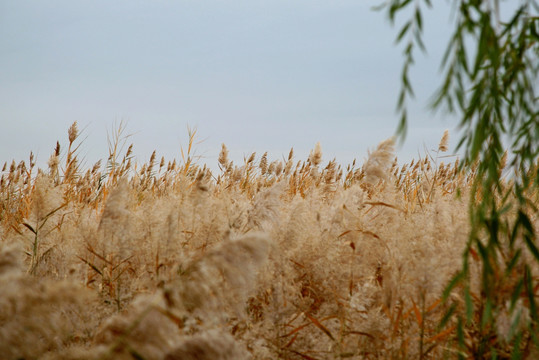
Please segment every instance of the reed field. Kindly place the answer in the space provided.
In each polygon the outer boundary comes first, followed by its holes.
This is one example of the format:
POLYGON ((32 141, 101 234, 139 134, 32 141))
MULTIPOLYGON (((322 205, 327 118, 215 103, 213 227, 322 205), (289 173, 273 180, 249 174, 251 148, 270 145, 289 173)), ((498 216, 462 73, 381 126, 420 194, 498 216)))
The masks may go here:
MULTIPOLYGON (((457 317, 479 306, 482 262, 474 251, 470 262, 471 293, 464 295, 456 289, 443 296, 450 279, 461 267, 470 230, 469 199, 481 193, 473 187, 474 167, 460 168, 458 158, 447 156, 448 133, 444 133, 438 148, 407 164, 398 164, 392 138, 378 144, 365 144, 370 150, 365 162, 342 166, 335 160, 325 160, 320 146, 316 144, 307 159, 297 159, 292 151, 284 159, 270 159, 264 152, 248 154, 242 163, 230 162, 225 144, 218 158, 219 171, 212 171, 194 156, 194 132, 178 160, 161 158, 155 152, 146 164, 136 162, 120 127, 110 138, 108 158, 86 169, 78 156, 83 145, 76 122, 69 128, 67 141, 52 145, 47 168, 38 169, 32 154, 28 161, 5 163, 0 176, 0 359, 309 359, 450 359, 458 357, 457 337, 473 344, 475 323, 468 324, 466 333, 457 333, 457 317)), ((511 355, 512 333, 527 326, 534 310, 524 295, 509 306, 510 291, 499 293, 493 312, 495 326, 489 330, 498 345, 498 359, 511 355)), ((520 262, 529 264, 535 295, 539 292, 539 263, 521 238, 515 240, 521 254, 503 279, 520 274, 520 262)), ((539 352, 530 333, 527 341, 520 341, 522 358, 539 358, 539 352)), ((529 198, 533 207, 539 206, 537 189, 530 188, 529 198)), ((509 187, 511 170, 498 169, 509 187)), ((535 229, 539 228, 537 213, 529 213, 535 229)))

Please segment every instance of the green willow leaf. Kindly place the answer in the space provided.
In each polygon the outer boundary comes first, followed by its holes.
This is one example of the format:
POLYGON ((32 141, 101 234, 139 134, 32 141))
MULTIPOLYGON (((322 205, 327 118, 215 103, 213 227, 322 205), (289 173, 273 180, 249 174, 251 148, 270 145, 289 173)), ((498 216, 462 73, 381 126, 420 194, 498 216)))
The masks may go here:
POLYGON ((397 37, 395 41, 396 43, 400 43, 403 37, 406 35, 410 28, 412 24, 411 22, 407 22, 402 28, 397 37))
MULTIPOLYGON (((488 333, 495 327, 495 316, 500 310, 500 304, 511 304, 511 312, 518 310, 517 303, 524 297, 528 300, 530 312, 537 318, 536 300, 537 278, 532 278, 530 261, 539 262, 539 253, 533 219, 539 213, 536 194, 539 182, 539 98, 536 93, 539 82, 539 16, 535 15, 539 10, 535 1, 522 1, 508 17, 505 12, 506 23, 499 20, 497 1, 464 0, 454 3, 454 28, 441 61, 442 81, 430 101, 430 109, 437 110, 443 108, 459 117, 460 138, 456 149, 465 152, 461 168, 474 175, 469 203, 470 227, 469 239, 460 270, 450 279, 443 292, 445 302, 454 291, 460 293, 464 303, 461 307, 450 307, 441 319, 444 325, 456 316, 459 358, 471 358, 488 354, 493 357, 510 355, 517 358, 521 355, 518 344, 522 342, 521 333, 515 333, 516 342, 502 344, 500 339, 492 339, 488 333), (472 297, 467 279, 472 273, 480 279, 477 297, 472 297), (469 337, 471 324, 469 319, 478 319, 481 330, 477 336, 469 337), (507 151, 511 159, 505 170, 500 167, 502 155, 507 151), (478 274, 468 268, 477 265, 478 274), (534 257, 522 256, 527 251, 534 257)), ((397 100, 397 110, 401 118, 398 128, 398 134, 405 133, 407 124, 406 117, 407 102, 413 97, 410 75, 416 48, 424 49, 422 33, 425 22, 420 6, 424 2, 429 8, 432 2, 416 0, 414 9, 403 10, 412 2, 399 0, 392 0, 389 14, 392 19, 400 12, 408 14, 409 18, 397 36, 400 42, 412 32, 403 54, 404 61, 401 76, 401 91, 397 100)), ((535 325, 529 325, 526 333, 535 334, 537 323, 535 319, 535 325)))

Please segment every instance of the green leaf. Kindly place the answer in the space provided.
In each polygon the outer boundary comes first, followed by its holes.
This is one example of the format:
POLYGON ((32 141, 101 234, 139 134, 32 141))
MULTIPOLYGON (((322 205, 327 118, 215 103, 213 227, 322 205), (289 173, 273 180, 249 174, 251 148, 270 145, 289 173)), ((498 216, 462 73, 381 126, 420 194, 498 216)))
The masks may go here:
POLYGON ((533 255, 538 262, 539 260, 539 250, 532 239, 529 235, 525 235, 524 238, 526 244, 530 251, 533 255))
POLYGON ((535 322, 539 321, 539 316, 537 312, 537 308, 535 300, 535 295, 532 280, 533 282, 533 276, 530 269, 529 265, 525 265, 525 275, 524 277, 526 281, 526 293, 528 298, 530 310, 530 314, 532 318, 535 322))
POLYGON ((522 252, 521 249, 517 249, 514 254, 511 258, 509 262, 507 264, 505 274, 507 276, 509 276, 512 271, 520 258, 522 252))
MULTIPOLYGON (((537 30, 536 26, 535 21, 530 21, 529 25, 530 31, 531 36, 537 40, 535 41, 539 41, 539 33, 537 30)), ((537 20, 536 18, 535 20, 537 20)))
POLYGON ((504 25, 504 29, 500 35, 501 36, 503 36, 510 33, 511 29, 513 29, 520 19, 523 14, 525 10, 525 6, 520 6, 513 16, 509 22, 504 25))
POLYGON ((481 328, 484 329, 491 323, 493 319, 492 316, 492 302, 490 298, 486 298, 485 301, 483 312, 481 318, 481 328))
POLYGON ((524 281, 523 277, 520 277, 519 281, 517 283, 514 287, 511 296, 511 300, 510 309, 511 313, 513 311, 518 300, 520 299, 521 295, 524 285, 524 281))
MULTIPOLYGON (((521 349, 521 344, 522 336, 519 332, 514 340, 513 342, 512 340, 512 346, 511 359, 514 360, 519 360, 523 358, 523 355, 521 349)), ((518 325, 517 319, 519 322, 520 318, 520 313, 516 318, 511 327, 510 333, 512 333, 515 331, 519 324, 518 325)))
POLYGON ((396 14, 398 11, 404 8, 408 5, 410 4, 411 0, 403 0, 405 1, 397 0, 393 0, 388 13, 390 21, 393 22, 396 14))
POLYGON ((417 44, 423 53, 426 53, 427 51, 421 36, 421 31, 419 30, 415 31, 414 32, 414 38, 417 44))
POLYGON ((415 12, 415 18, 416 24, 419 30, 421 31, 423 26, 422 16, 419 8, 418 6, 415 12))
POLYGON ((535 234, 533 225, 527 215, 520 209, 518 212, 518 223, 522 224, 529 234, 533 236, 535 234))
POLYGON ((464 280, 465 276, 463 271, 459 271, 450 281, 449 283, 444 290, 443 295, 443 299, 446 300, 449 296, 453 289, 463 280, 464 280))
POLYGON ((482 29, 480 34, 473 70, 471 75, 471 79, 474 80, 478 75, 484 60, 486 56, 487 48, 487 28, 488 24, 483 21, 481 28, 482 29))
POLYGON ((472 319, 473 321, 473 316, 474 308, 472 300, 470 293, 469 287, 466 287, 464 291, 465 291, 464 295, 465 299, 466 314, 466 318, 467 324, 471 323, 472 319))
MULTIPOLYGON (((490 254, 487 248, 482 244, 480 240, 476 240, 476 244, 483 264, 484 271, 488 273, 492 273, 492 270, 490 264, 490 254)), ((489 285, 487 284, 483 284, 487 286, 489 285)))
POLYGON ((400 43, 402 39, 409 30, 411 26, 411 22, 409 21, 403 26, 398 35, 396 39, 395 38, 395 43, 400 43))
POLYGON ((464 329, 463 324, 461 319, 462 318, 458 317, 457 326, 457 337, 459 345, 460 348, 464 349, 466 345, 465 346, 464 329))
POLYGON ((447 324, 456 310, 457 306, 457 304, 453 303, 445 313, 440 322, 438 326, 438 330, 442 330, 447 324))

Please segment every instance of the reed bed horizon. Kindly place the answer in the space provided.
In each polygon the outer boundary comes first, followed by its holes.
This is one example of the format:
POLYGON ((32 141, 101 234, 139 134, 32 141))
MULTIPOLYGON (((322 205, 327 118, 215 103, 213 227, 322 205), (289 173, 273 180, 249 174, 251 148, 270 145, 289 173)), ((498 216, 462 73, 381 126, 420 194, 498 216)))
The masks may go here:
MULTIPOLYGON (((287 158, 276 160, 252 152, 239 165, 231 161, 224 143, 218 158, 218 172, 199 162, 194 154, 196 131, 189 131, 189 141, 180 158, 168 160, 153 153, 148 161, 138 165, 121 127, 109 138, 109 157, 86 169, 79 163, 80 135, 76 122, 69 128, 67 146, 57 143, 45 169, 37 168, 34 160, 6 163, 0 173, 0 322, 0 359, 423 359, 456 358, 459 354, 457 336, 473 339, 474 333, 456 334, 456 319, 445 319, 446 313, 465 313, 480 294, 480 260, 471 264, 472 301, 455 292, 448 295, 457 305, 452 311, 442 295, 450 278, 460 269, 469 231, 469 197, 481 195, 472 185, 475 174, 474 167, 463 167, 457 158, 447 157, 449 132, 443 134, 437 150, 403 165, 396 161, 393 138, 383 141, 370 151, 365 162, 341 166, 335 159, 325 162, 320 144, 316 144, 306 160, 296 159, 292 148, 287 158)), ((510 352, 513 332, 530 321, 530 304, 519 300, 518 319, 503 301, 512 294, 500 294, 500 300, 493 310, 498 319, 491 335, 510 352)), ((531 268, 532 284, 539 283, 539 268, 527 246, 521 246, 521 260, 535 265, 531 268)), ((538 349, 530 339, 521 353, 531 358, 539 356, 538 349)), ((537 189, 528 196, 539 207, 537 189)), ((532 215, 535 228, 539 227, 539 220, 532 215)), ((498 171, 508 173, 504 163, 498 171)))

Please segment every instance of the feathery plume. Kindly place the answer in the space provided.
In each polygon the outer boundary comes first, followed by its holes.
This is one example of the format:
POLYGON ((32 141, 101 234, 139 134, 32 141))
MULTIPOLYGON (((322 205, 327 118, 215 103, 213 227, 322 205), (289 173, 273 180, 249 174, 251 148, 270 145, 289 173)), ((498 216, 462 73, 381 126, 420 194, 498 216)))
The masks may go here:
POLYGON ((218 158, 218 162, 221 169, 222 170, 224 170, 228 168, 229 161, 228 156, 228 150, 224 143, 222 144, 222 148, 218 158))
POLYGON ((211 309, 222 311, 224 306, 234 309, 239 313, 243 310, 243 305, 247 298, 248 293, 253 289, 256 271, 267 259, 270 247, 270 242, 268 236, 258 233, 254 233, 235 240, 226 241, 206 254, 187 268, 179 284, 181 301, 186 310, 193 311, 204 308, 206 314, 213 317, 211 309))
POLYGON ((68 130, 68 135, 69 143, 71 144, 75 141, 78 136, 79 132, 78 129, 77 122, 75 121, 68 130))
POLYGON ((267 160, 267 152, 265 152, 262 157, 260 161, 259 167, 261 171, 261 175, 262 175, 266 174, 267 170, 268 163, 267 160))
POLYGON ((255 158, 256 154, 256 152, 253 152, 248 159, 247 162, 249 164, 253 162, 255 158))
POLYGON ((321 163, 322 159, 322 151, 321 147, 320 142, 317 142, 314 149, 310 151, 309 160, 314 166, 318 166, 321 163))
POLYGON ((154 296, 143 295, 137 297, 129 307, 129 311, 117 314, 107 319, 101 327, 95 337, 96 344, 101 345, 102 353, 99 359, 107 358, 112 359, 133 359, 130 355, 135 351, 139 358, 150 359, 161 359, 180 342, 180 334, 178 326, 170 319, 166 302, 160 291, 154 296), (118 341, 119 336, 123 341, 118 341))
POLYGON ((442 152, 446 152, 448 149, 449 135, 449 131, 446 129, 444 132, 439 144, 438 150, 442 152))
POLYGON ((103 230, 106 232, 117 232, 119 226, 130 214, 127 208, 128 202, 128 194, 129 192, 127 180, 124 179, 118 182, 117 186, 111 191, 106 201, 105 206, 99 225, 99 230, 103 230))
POLYGON ((282 192, 283 184, 279 183, 258 194, 254 201, 253 207, 248 212, 247 229, 260 228, 264 221, 272 220, 277 217, 277 211, 280 201, 279 196, 282 192))
POLYGON ((394 137, 381 142, 373 152, 369 152, 368 158, 364 165, 365 177, 366 182, 372 185, 376 185, 381 180, 385 180, 387 179, 389 167, 391 166, 391 162, 394 157, 394 137))

